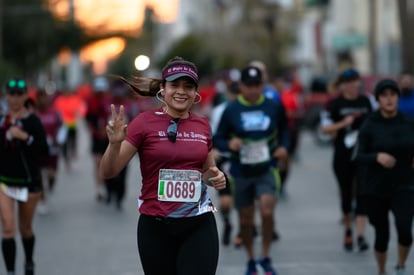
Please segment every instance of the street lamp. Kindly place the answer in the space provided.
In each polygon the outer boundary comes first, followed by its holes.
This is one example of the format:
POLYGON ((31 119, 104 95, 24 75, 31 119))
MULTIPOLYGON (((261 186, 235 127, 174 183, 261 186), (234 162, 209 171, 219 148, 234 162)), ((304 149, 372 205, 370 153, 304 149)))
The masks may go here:
POLYGON ((134 62, 135 67, 138 71, 142 71, 146 70, 149 66, 150 64, 150 60, 148 56, 144 55, 141 55, 137 56, 134 62))

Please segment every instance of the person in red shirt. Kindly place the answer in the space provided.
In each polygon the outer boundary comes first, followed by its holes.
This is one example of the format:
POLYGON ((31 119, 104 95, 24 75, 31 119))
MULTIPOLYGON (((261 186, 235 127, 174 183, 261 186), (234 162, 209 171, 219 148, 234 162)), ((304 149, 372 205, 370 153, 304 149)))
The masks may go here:
POLYGON ((86 105, 82 98, 74 92, 70 90, 66 90, 55 99, 54 103, 54 107, 61 113, 64 125, 67 127, 68 131, 67 139, 63 145, 62 149, 66 167, 67 171, 72 169, 72 161, 76 159, 77 153, 77 137, 78 119, 83 118, 87 112, 86 105))
MULTIPOLYGON (((122 210, 122 204, 126 193, 127 167, 129 166, 125 166, 118 175, 112 178, 105 179, 106 195, 106 203, 109 204, 115 201, 116 210, 122 210)), ((129 93, 128 86, 122 81, 117 80, 112 82, 110 86, 111 100, 111 104, 114 104, 116 106, 124 105, 124 118, 126 122, 129 122, 135 115, 136 110, 134 105, 131 102, 128 97, 129 93)), ((105 136, 106 140, 106 144, 104 149, 101 154, 103 154, 105 150, 108 143, 107 137, 105 136)), ((108 104, 107 108, 111 106, 108 104)))
POLYGON ((100 172, 103 178, 110 178, 118 174, 138 152, 142 181, 141 194, 138 199, 139 219, 137 233, 139 255, 145 274, 191 274, 212 275, 216 273, 219 243, 216 222, 213 212, 216 210, 207 192, 207 185, 219 189, 225 188, 226 183, 224 174, 216 166, 212 149, 211 129, 207 118, 199 116, 190 111, 193 104, 199 102, 197 69, 194 64, 176 56, 162 69, 162 79, 137 78, 133 83, 127 82, 133 90, 141 94, 156 96, 164 105, 160 108, 140 113, 126 126, 124 119, 124 107, 121 105, 118 113, 112 104, 112 120, 106 127, 109 143, 100 163, 100 172))
POLYGON ((280 78, 277 82, 278 82, 278 89, 280 93, 280 98, 283 105, 285 109, 288 121, 290 142, 288 147, 288 151, 289 157, 285 162, 286 163, 281 163, 282 168, 280 172, 282 187, 281 194, 284 195, 287 179, 289 175, 291 167, 291 161, 297 157, 297 149, 299 144, 300 136, 300 121, 302 117, 303 113, 303 109, 301 97, 302 87, 299 81, 294 75, 292 81, 288 81, 284 79, 280 78))
POLYGON ((43 187, 44 188, 41 199, 38 206, 38 212, 41 214, 45 214, 48 212, 47 197, 54 190, 57 170, 58 168, 58 159, 62 143, 64 142, 64 136, 65 134, 60 131, 67 131, 64 127, 61 115, 53 106, 52 97, 43 89, 38 89, 36 94, 35 109, 34 111, 39 118, 46 132, 47 140, 49 148, 49 154, 42 157, 41 162, 41 167, 43 187))
POLYGON ((95 185, 96 201, 103 201, 107 195, 103 178, 99 176, 98 169, 100 161, 108 143, 108 139, 106 134, 105 127, 110 118, 111 114, 110 106, 111 100, 111 96, 109 92, 109 84, 106 78, 101 76, 94 79, 93 84, 93 93, 87 102, 87 108, 86 119, 89 130, 91 134, 91 150, 94 158, 95 176, 95 185))

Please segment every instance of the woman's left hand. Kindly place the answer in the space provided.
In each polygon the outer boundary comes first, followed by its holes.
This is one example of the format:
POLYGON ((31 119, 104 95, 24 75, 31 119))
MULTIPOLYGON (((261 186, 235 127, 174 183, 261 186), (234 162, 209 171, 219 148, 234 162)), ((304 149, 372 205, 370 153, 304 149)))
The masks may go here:
POLYGON ((226 180, 223 172, 219 170, 216 166, 212 166, 214 167, 210 167, 207 171, 204 172, 205 176, 207 179, 207 184, 213 187, 218 190, 223 189, 226 187, 226 180))

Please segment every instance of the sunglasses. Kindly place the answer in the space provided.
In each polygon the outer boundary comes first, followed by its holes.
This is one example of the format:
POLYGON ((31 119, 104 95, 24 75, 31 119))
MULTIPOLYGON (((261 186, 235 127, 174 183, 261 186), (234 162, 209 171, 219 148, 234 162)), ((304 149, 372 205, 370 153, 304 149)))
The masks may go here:
POLYGON ((22 89, 26 88, 26 82, 23 80, 17 80, 13 79, 11 80, 7 83, 7 87, 10 89, 19 88, 17 89, 22 89))
POLYGON ((174 118, 176 119, 171 119, 170 124, 167 129, 168 140, 171 142, 175 143, 177 135, 178 127, 179 118, 174 118))
POLYGON ((25 92, 24 90, 20 90, 14 89, 15 90, 11 90, 7 92, 7 94, 12 95, 16 95, 20 96, 26 93, 25 92))

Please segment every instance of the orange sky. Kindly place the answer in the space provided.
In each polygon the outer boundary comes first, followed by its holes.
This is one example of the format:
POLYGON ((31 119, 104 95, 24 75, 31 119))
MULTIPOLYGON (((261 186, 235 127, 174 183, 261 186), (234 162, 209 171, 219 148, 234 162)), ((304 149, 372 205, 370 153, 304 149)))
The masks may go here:
MULTIPOLYGON (((74 6, 75 19, 88 31, 101 33, 121 30, 127 32, 131 32, 138 33, 144 19, 144 11, 146 6, 153 7, 158 21, 165 23, 174 21, 177 13, 179 0, 73 0, 74 6)), ((69 14, 69 6, 70 0, 49 0, 51 8, 59 17, 68 18, 69 14)))
MULTIPOLYGON (((158 22, 166 23, 174 21, 177 13, 179 0, 73 0, 75 9, 75 18, 87 32, 102 34, 120 31, 130 35, 139 35, 144 18, 145 6, 153 7, 158 22)), ((94 64, 94 69, 96 73, 102 73, 105 69, 106 61, 119 55, 125 47, 125 42, 122 42, 118 39, 106 39, 89 46, 82 50, 81 55, 81 59, 85 62, 92 61, 94 64)), ((62 18, 68 18, 69 14, 69 4, 70 0, 49 0, 52 11, 58 16, 62 18)))

